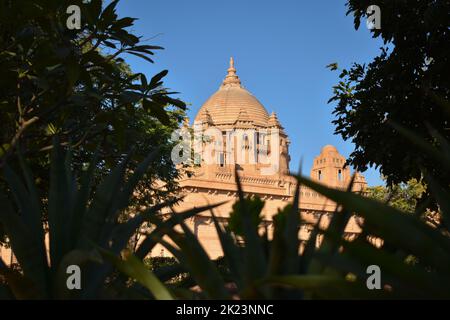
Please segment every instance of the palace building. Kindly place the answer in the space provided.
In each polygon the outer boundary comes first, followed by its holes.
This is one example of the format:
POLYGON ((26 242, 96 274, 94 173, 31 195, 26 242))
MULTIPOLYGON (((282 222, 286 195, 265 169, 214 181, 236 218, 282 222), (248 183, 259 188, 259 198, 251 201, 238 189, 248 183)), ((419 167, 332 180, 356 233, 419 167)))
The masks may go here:
MULTIPOLYGON (((203 105, 198 112, 192 126, 184 123, 184 130, 201 136, 194 144, 194 152, 200 150, 195 154, 191 170, 178 181, 183 199, 173 210, 179 212, 196 207, 224 202, 226 203, 214 209, 214 213, 222 223, 226 224, 233 205, 238 198, 235 178, 236 166, 245 196, 259 196, 265 203, 262 214, 270 235, 272 228, 272 217, 278 210, 293 202, 296 183, 295 179, 289 175, 289 139, 275 112, 269 115, 263 105, 242 84, 231 59, 227 74, 219 88, 203 105)), ((344 189, 348 187, 351 177, 350 169, 344 166, 346 160, 333 145, 325 145, 315 159, 310 172, 311 178, 330 187, 344 189)), ((336 208, 335 204, 309 188, 301 186, 300 191, 299 212, 303 222, 299 234, 302 244, 306 241, 315 224, 320 221, 321 227, 326 228, 336 208)), ((203 212, 185 221, 198 238, 212 260, 223 255, 210 212, 203 212)), ((356 172, 352 190, 356 192, 364 192, 366 185, 364 177, 356 172)), ((345 232, 350 237, 360 232, 359 224, 355 216, 348 223, 345 232)), ((7 264, 15 262, 15 258, 10 249, 0 247, 0 255, 7 264)), ((165 256, 171 254, 161 245, 156 245, 152 252, 151 256, 165 256)))
MULTIPOLYGON (((203 138, 197 141, 201 148, 200 157, 193 166, 191 174, 183 176, 179 182, 184 199, 174 210, 179 212, 196 207, 228 201, 223 205, 214 209, 215 215, 225 223, 238 197, 235 179, 235 169, 236 165, 245 196, 258 196, 266 203, 263 209, 264 223, 268 226, 269 234, 272 226, 272 217, 278 210, 293 202, 296 182, 289 174, 289 139, 275 113, 269 114, 264 106, 243 86, 234 66, 232 57, 227 74, 219 88, 203 105, 199 110, 192 126, 185 122, 184 128, 194 130, 194 135, 200 133, 203 138), (208 149, 207 144, 212 144, 213 148, 208 149)), ((325 145, 315 159, 310 174, 311 178, 331 187, 345 189, 349 184, 351 177, 350 169, 344 166, 346 160, 333 145, 325 145)), ((300 190, 299 213, 305 223, 300 230, 300 237, 303 242, 307 240, 313 227, 321 216, 320 224, 326 227, 336 207, 333 203, 311 189, 302 186, 300 190)), ((212 259, 223 255, 210 212, 203 212, 187 220, 187 224, 198 238, 212 259)), ((367 186, 362 174, 356 173, 353 188, 354 192, 363 192, 367 186)), ((347 225, 346 232, 349 236, 361 232, 355 217, 347 225)), ((158 245, 151 254, 154 256, 170 254, 158 245)))

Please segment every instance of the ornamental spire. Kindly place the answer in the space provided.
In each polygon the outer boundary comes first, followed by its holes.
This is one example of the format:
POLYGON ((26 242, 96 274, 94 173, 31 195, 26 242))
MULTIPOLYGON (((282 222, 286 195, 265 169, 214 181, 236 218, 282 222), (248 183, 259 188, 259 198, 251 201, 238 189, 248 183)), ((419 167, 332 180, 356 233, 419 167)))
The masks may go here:
POLYGON ((234 60, 232 56, 230 59, 230 66, 227 71, 228 72, 222 84, 222 86, 241 86, 241 82, 239 78, 236 73, 236 70, 234 66, 234 60))
POLYGON ((268 127, 276 127, 282 130, 284 130, 284 129, 281 125, 275 112, 272 112, 270 116, 269 117, 267 124, 268 124, 268 127))

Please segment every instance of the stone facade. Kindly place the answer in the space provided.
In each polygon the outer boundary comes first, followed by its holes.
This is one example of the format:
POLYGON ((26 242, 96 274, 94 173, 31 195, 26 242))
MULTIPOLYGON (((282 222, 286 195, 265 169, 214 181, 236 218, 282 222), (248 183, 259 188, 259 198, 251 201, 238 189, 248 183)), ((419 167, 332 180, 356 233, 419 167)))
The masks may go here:
MULTIPOLYGON (((293 202, 295 187, 295 179, 289 175, 289 140, 275 113, 269 115, 263 105, 248 91, 243 87, 235 69, 232 58, 228 72, 219 90, 212 95, 200 109, 194 120, 194 130, 208 137, 206 133, 213 129, 221 136, 213 135, 213 139, 200 139, 201 149, 201 160, 192 169, 192 173, 183 177, 179 182, 184 199, 174 210, 179 212, 196 207, 228 201, 214 210, 216 216, 226 223, 233 204, 237 199, 237 190, 235 182, 235 166, 237 166, 243 190, 247 196, 257 196, 266 202, 262 212, 270 234, 273 216, 280 209, 293 202), (263 150, 272 163, 260 161, 259 157, 263 150), (275 143, 267 138, 274 129, 278 134, 275 143), (266 173, 269 166, 273 164, 275 160, 277 171, 266 173), (207 143, 215 145, 212 151, 205 151, 207 143), (207 156, 215 160, 209 163, 203 159, 207 156), (244 150, 244 156, 238 154, 239 150, 244 150), (230 132, 236 133, 230 138, 230 132)), ((312 179, 331 187, 343 189, 347 188, 351 178, 350 168, 344 166, 346 160, 334 146, 326 145, 315 159, 310 175, 312 179)), ((307 224, 302 227, 299 235, 302 240, 307 240, 313 227, 322 215, 320 222, 323 228, 327 226, 336 207, 333 203, 311 189, 302 186, 300 190, 299 213, 307 224)), ((188 225, 203 245, 212 259, 222 255, 219 241, 209 212, 204 212, 186 221, 188 225)), ((364 177, 356 172, 353 191, 364 192, 366 185, 364 177)), ((349 235, 357 233, 361 230, 353 217, 345 230, 349 235)), ((162 246, 158 246, 152 251, 152 256, 169 255, 162 246)), ((186 122, 185 127, 189 126, 186 122)))
MULTIPOLYGON (((201 138, 201 161, 193 167, 191 173, 183 176, 179 182, 184 200, 173 209, 178 212, 196 207, 228 201, 214 210, 215 214, 225 225, 233 205, 237 199, 237 190, 235 182, 235 166, 237 166, 243 190, 247 196, 257 196, 266 202, 263 209, 264 221, 270 233, 272 229, 272 217, 278 210, 293 202, 295 189, 295 179, 289 176, 289 139, 275 113, 269 115, 263 105, 248 91, 243 87, 235 69, 232 58, 228 72, 219 90, 212 95, 200 109, 194 121, 194 126, 204 136, 208 137, 208 132, 212 132, 213 140, 205 141, 201 138), (214 161, 208 164, 206 152, 214 161), (211 150, 208 149, 207 144, 216 146, 211 150)), ((351 178, 351 173, 348 167, 344 167, 345 159, 334 146, 328 145, 323 147, 319 155, 315 158, 310 174, 310 178, 331 187, 346 189, 351 178)), ((299 238, 306 242, 313 227, 321 217, 320 226, 326 228, 335 209, 335 204, 309 188, 302 186, 300 190, 299 213, 306 224, 300 229, 299 238)), ((211 258, 216 258, 222 255, 220 244, 209 212, 204 212, 187 220, 187 224, 198 238, 211 258)), ((364 192, 366 185, 364 177, 356 172, 353 188, 354 192, 364 192)), ((357 234, 360 230, 356 218, 352 218, 346 228, 347 235, 357 234)), ((0 255, 6 263, 16 262, 9 249, 0 247, 0 255)), ((152 256, 165 256, 170 255, 164 247, 157 245, 152 252, 152 256)), ((186 122, 185 129, 192 129, 186 122)))

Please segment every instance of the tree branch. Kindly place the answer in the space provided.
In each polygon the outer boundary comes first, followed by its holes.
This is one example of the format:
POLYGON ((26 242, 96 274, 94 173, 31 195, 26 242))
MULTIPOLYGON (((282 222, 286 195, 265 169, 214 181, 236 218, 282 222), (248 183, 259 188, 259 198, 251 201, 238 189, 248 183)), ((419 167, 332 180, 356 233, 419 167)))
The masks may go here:
POLYGON ((20 138, 26 129, 39 120, 39 118, 35 116, 30 119, 26 121, 22 121, 18 131, 16 133, 12 139, 9 145, 9 147, 6 153, 4 154, 2 163, 0 165, 1 168, 5 164, 6 160, 11 154, 18 142, 20 138))

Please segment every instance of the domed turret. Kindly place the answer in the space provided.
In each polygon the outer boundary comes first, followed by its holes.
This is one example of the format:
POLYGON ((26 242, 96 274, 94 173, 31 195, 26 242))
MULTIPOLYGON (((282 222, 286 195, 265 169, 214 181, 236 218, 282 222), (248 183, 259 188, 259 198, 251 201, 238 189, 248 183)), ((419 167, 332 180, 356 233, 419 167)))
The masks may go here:
POLYGON ((349 166, 345 167, 346 159, 338 151, 333 145, 325 145, 321 150, 321 154, 314 158, 313 167, 311 171, 311 178, 329 186, 334 187, 345 188, 348 184, 350 180, 351 175, 349 166))
POLYGON ((338 153, 338 151, 335 146, 331 145, 326 145, 321 149, 321 153, 323 154, 334 153, 338 153))
POLYGON ((355 176, 354 178, 352 191, 365 193, 367 188, 367 183, 364 176, 359 172, 355 172, 355 176))

